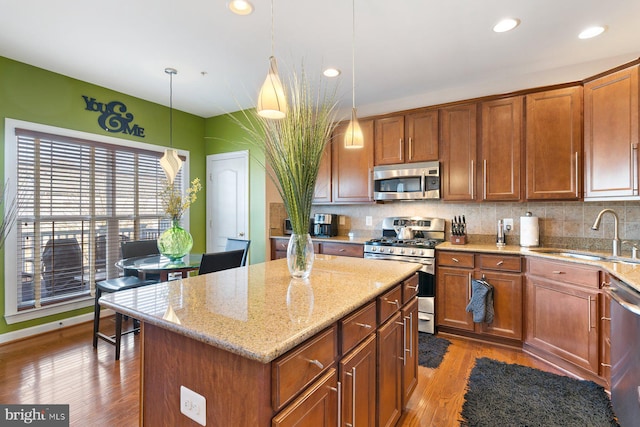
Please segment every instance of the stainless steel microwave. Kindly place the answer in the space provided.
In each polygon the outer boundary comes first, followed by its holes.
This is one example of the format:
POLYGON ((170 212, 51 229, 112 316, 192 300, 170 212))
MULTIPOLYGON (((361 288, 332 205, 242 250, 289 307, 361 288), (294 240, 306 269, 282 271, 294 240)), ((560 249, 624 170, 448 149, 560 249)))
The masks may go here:
POLYGON ((440 199, 440 169, 439 162, 434 161, 432 162, 427 162, 407 164, 387 165, 374 167, 373 178, 374 196, 374 200, 384 201, 393 200, 405 200, 440 199))

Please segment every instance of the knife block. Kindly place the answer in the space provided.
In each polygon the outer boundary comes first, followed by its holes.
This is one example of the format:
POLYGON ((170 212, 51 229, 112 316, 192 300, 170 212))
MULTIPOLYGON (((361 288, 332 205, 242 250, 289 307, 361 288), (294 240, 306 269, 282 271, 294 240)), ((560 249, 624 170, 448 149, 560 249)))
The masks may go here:
POLYGON ((465 235, 460 236, 452 235, 450 237, 450 243, 456 245, 465 245, 467 236, 465 235))

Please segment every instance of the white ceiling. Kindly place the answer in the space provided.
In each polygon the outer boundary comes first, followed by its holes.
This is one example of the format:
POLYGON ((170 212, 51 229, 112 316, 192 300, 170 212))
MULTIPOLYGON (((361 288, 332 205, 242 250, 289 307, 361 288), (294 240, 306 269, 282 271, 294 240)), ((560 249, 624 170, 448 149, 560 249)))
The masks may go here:
MULTIPOLYGON (((356 94, 359 117, 581 79, 640 57, 640 0, 355 0, 356 94), (512 32, 497 34, 490 30, 499 19, 510 16, 520 18, 522 24, 512 32), (583 28, 596 24, 609 26, 607 31, 597 39, 581 40, 576 37, 583 28)), ((169 105, 169 76, 163 71, 168 66, 179 70, 173 81, 173 107, 205 118, 253 106, 260 86, 266 75, 271 47, 270 0, 253 0, 255 12, 245 17, 232 14, 226 7, 227 0, 0 0, 0 55, 164 105, 169 105)), ((274 0, 275 54, 283 78, 303 63, 307 73, 320 76, 321 67, 335 66, 343 70, 338 82, 345 113, 351 105, 351 76, 352 2, 348 0, 274 0)))

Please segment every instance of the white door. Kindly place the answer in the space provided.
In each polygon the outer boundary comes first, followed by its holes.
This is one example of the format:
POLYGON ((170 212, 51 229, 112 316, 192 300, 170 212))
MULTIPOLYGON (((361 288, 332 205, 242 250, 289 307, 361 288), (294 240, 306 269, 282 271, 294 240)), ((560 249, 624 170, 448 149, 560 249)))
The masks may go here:
POLYGON ((240 151, 207 156, 207 195, 206 199, 207 209, 207 252, 216 252, 224 250, 227 238, 236 238, 249 239, 248 228, 249 221, 248 216, 248 181, 249 151, 240 151))

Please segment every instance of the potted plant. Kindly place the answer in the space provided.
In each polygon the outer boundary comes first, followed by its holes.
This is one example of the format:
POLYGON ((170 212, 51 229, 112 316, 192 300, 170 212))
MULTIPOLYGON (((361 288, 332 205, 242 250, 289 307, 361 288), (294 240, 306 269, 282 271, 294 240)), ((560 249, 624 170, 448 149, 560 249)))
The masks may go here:
POLYGON ((285 117, 281 119, 269 119, 245 113, 245 121, 234 119, 249 135, 248 142, 264 151, 269 176, 273 180, 284 203, 292 228, 287 254, 289 271, 293 277, 304 278, 309 276, 314 258, 313 247, 309 233, 309 223, 316 182, 323 153, 336 125, 336 88, 331 89, 325 84, 321 83, 317 87, 310 84, 303 70, 298 74, 294 73, 285 87, 289 108, 285 117))

